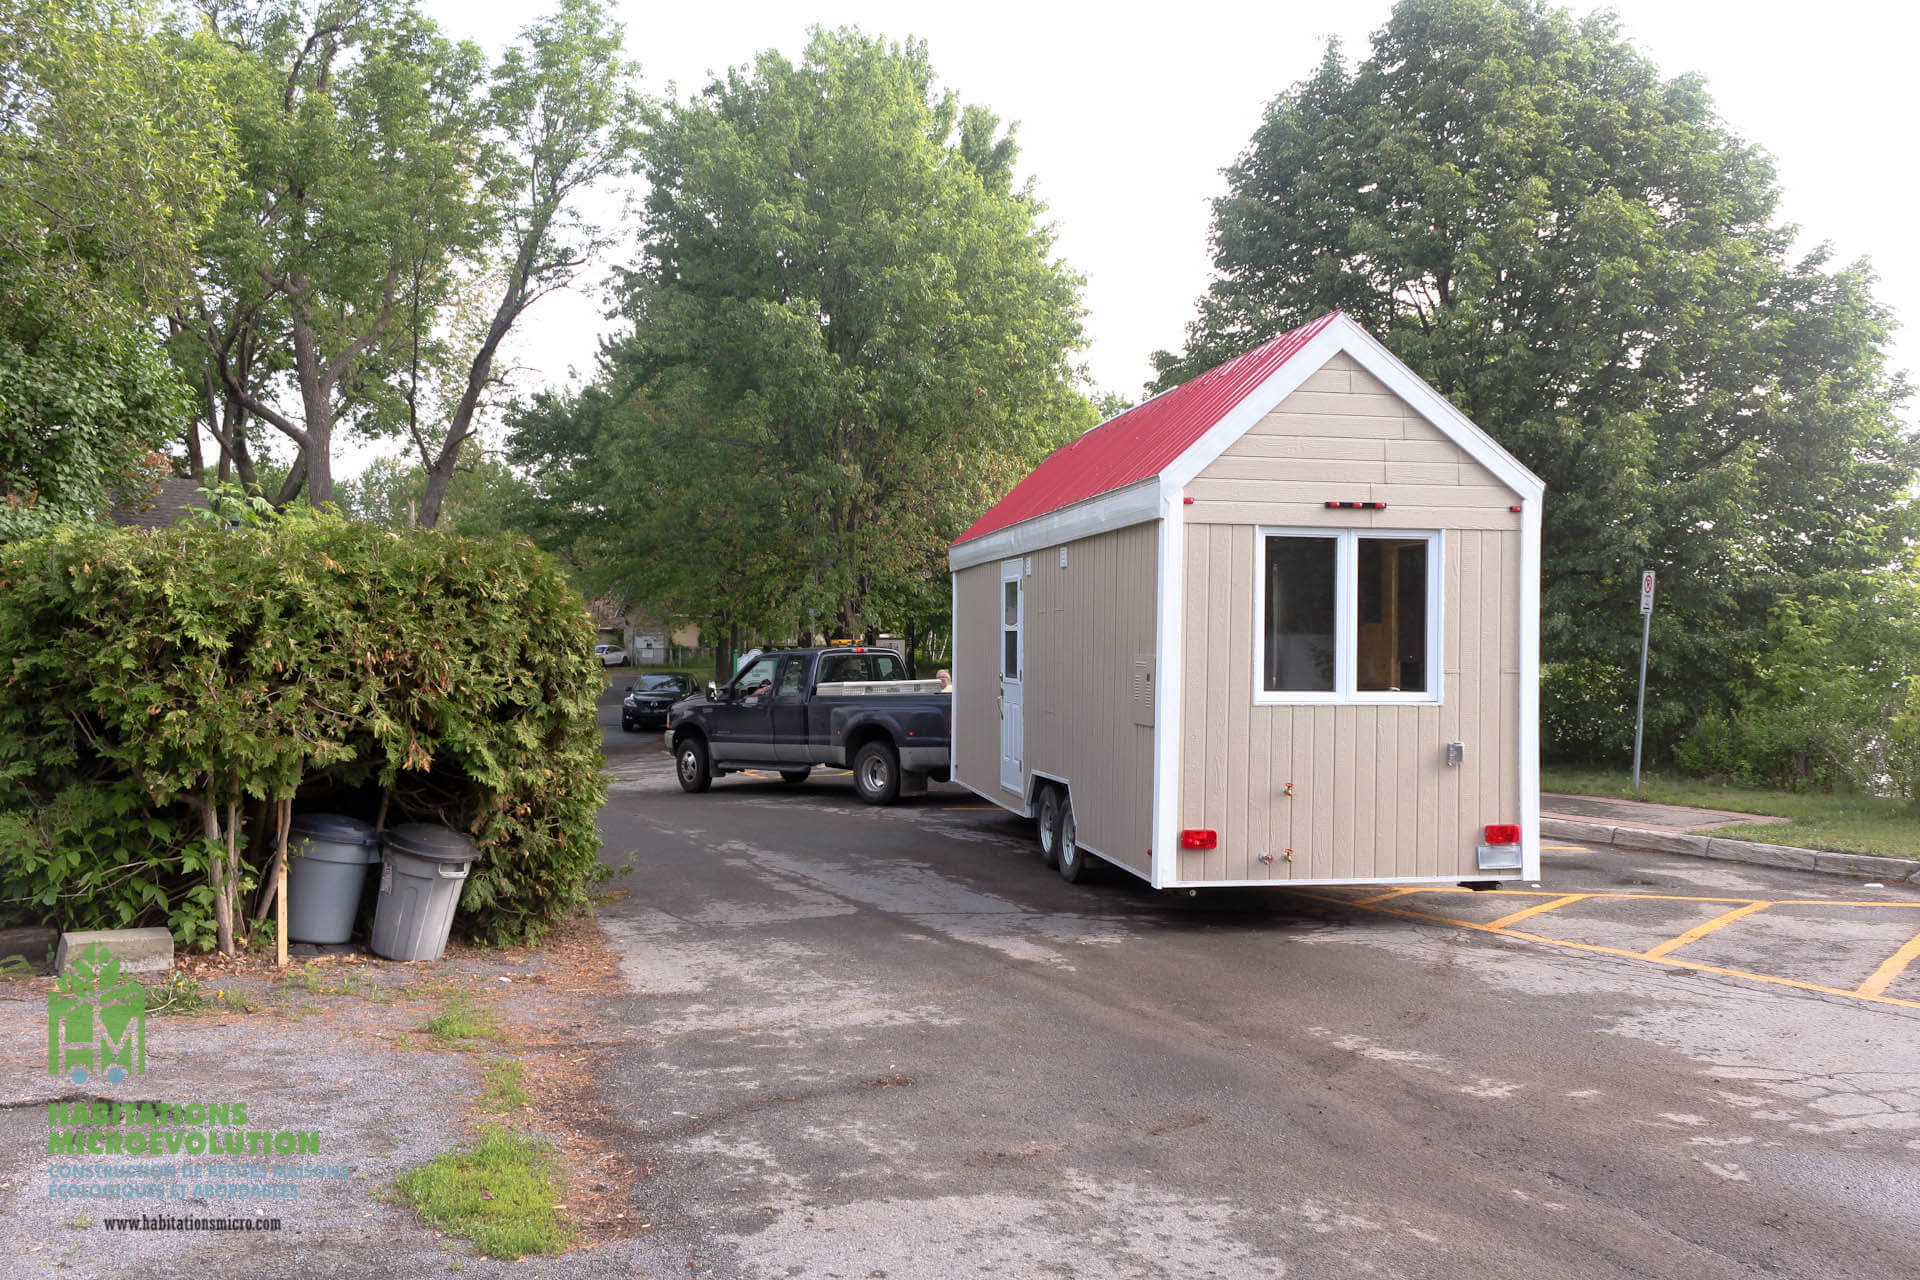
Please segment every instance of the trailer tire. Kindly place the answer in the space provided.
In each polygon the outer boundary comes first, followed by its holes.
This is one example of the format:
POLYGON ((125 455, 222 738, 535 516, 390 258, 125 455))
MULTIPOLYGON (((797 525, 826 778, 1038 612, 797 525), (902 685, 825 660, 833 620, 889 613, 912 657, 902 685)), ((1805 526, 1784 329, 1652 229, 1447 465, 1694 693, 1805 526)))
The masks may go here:
POLYGON ((1055 845, 1059 875, 1069 883, 1077 884, 1086 880, 1091 872, 1091 857, 1077 844, 1077 830, 1070 794, 1060 804, 1055 827, 1055 845))
POLYGON ((855 754, 852 769, 857 794, 863 802, 879 806, 891 804, 899 795, 901 776, 897 752, 890 742, 875 740, 862 745, 855 754))
POLYGON ((789 785, 798 785, 804 783, 810 775, 811 769, 785 770, 778 771, 782 781, 789 785))
POLYGON ((1040 787, 1036 815, 1036 832, 1042 863, 1049 868, 1058 866, 1058 827, 1061 805, 1061 794, 1058 788, 1044 784, 1040 787))
POLYGON ((675 748, 676 774, 683 791, 694 794, 703 793, 709 790, 713 775, 708 751, 704 739, 694 734, 688 734, 680 739, 675 748))

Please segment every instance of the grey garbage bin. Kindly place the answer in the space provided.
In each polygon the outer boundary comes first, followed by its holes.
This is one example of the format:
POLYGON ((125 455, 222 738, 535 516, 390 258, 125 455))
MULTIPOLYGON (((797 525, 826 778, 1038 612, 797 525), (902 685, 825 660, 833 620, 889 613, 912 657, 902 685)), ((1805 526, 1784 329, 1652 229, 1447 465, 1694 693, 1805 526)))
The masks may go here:
POLYGON ((382 836, 384 860, 370 946, 375 954, 388 959, 407 961, 434 961, 443 954, 464 881, 477 852, 471 841, 454 831, 431 823, 397 825, 382 836))
POLYGON ((293 816, 288 835, 288 940, 319 944, 342 944, 350 939, 368 865, 379 860, 376 833, 371 825, 350 817, 325 813, 306 813, 293 816))

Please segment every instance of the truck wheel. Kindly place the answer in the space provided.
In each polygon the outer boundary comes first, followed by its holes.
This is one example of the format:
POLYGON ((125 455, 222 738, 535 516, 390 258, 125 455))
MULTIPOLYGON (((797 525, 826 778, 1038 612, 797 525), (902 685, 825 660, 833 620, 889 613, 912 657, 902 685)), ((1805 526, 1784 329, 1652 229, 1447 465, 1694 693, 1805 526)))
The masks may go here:
POLYGON ((691 793, 704 793, 710 789, 712 775, 707 748, 703 739, 694 734, 682 738, 676 748, 676 771, 679 782, 684 791, 691 793))
POLYGON ((791 785, 798 785, 804 783, 810 775, 811 769, 799 769, 797 770, 781 770, 779 776, 784 783, 791 785))
POLYGON ((1036 817, 1037 837, 1042 861, 1045 866, 1054 867, 1058 864, 1058 826, 1061 806, 1059 790, 1051 785, 1042 785, 1036 817))
POLYGON ((1059 805, 1055 828, 1055 844, 1058 871, 1065 881, 1076 884, 1086 880, 1090 873, 1091 858, 1077 845, 1077 831, 1070 796, 1059 805))
POLYGON ((857 793, 864 802, 874 805, 888 805, 896 799, 900 786, 900 773, 897 753, 891 744, 883 741, 872 741, 862 746, 854 756, 853 773, 857 793))

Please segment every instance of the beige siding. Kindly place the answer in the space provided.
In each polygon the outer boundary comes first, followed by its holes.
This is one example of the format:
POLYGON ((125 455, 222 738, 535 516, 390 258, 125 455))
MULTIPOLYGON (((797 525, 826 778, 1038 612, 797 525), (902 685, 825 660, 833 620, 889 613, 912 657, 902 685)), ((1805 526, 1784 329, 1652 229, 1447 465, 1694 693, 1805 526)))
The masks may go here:
POLYGON ((1474 851, 1485 823, 1519 821, 1520 515, 1509 510, 1519 497, 1343 354, 1332 360, 1202 473, 1188 489, 1179 824, 1219 831, 1219 849, 1178 854, 1178 880, 1350 879, 1476 876, 1474 851), (1442 531, 1442 700, 1441 704, 1255 706, 1256 526, 1442 531), (1328 501, 1385 501, 1384 511, 1327 510, 1328 501), (1465 765, 1446 767, 1445 744, 1465 743, 1465 765))
POLYGON ((1080 842, 1144 876, 1150 874, 1153 765, 1151 724, 1137 724, 1129 679, 1135 655, 1154 653, 1159 524, 1138 525, 1067 544, 1068 566, 1060 568, 1060 547, 1033 553, 1027 585, 1027 667, 1025 688, 1026 776, 1030 786, 1033 771, 1068 780, 1080 842))
MULTIPOLYGON (((1154 653, 1157 597, 1158 523, 1147 523, 1066 544, 1067 566, 1062 569, 1058 545, 1030 553, 1025 584, 1025 631, 1023 796, 1031 796, 1034 772, 1068 781, 1081 843, 1144 876, 1150 874, 1153 728, 1137 722, 1130 678, 1135 655, 1154 653)), ((999 787, 999 620, 1001 563, 997 561, 957 573, 956 766, 961 780, 1012 805, 1021 800, 999 787)))

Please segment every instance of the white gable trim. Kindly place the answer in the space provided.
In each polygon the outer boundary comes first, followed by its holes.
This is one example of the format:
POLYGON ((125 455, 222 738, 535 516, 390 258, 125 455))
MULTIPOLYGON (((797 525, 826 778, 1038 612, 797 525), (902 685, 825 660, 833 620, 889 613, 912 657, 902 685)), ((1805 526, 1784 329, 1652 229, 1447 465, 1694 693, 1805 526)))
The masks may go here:
POLYGON ((1346 353, 1520 497, 1535 503, 1544 495, 1544 483, 1413 372, 1351 318, 1340 314, 1160 473, 1162 494, 1177 494, 1337 354, 1346 353))
POLYGON ((1090 536, 1150 521, 1162 515, 1160 490, 1156 478, 1150 477, 1124 487, 1002 528, 949 549, 949 568, 957 571, 988 562, 1031 553, 1090 536))

